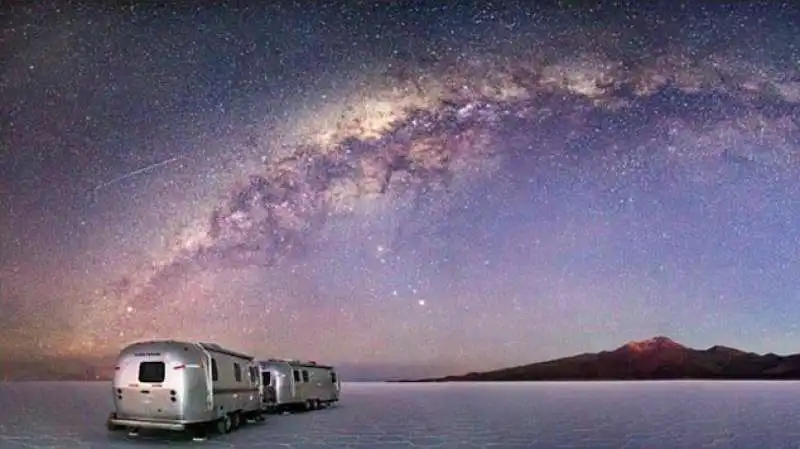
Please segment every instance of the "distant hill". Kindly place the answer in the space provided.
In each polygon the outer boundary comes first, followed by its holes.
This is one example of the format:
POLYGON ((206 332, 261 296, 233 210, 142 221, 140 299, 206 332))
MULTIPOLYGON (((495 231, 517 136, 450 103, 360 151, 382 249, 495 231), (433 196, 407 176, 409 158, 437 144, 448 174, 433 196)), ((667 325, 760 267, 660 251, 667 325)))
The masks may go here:
POLYGON ((475 372, 463 375, 397 381, 403 382, 510 381, 535 381, 646 380, 690 379, 749 380, 777 380, 800 379, 800 354, 781 356, 772 353, 761 355, 723 346, 714 346, 704 350, 688 348, 666 337, 659 336, 652 339, 628 343, 614 350, 595 353, 589 353, 537 363, 485 372, 475 372))
POLYGON ((0 381, 110 381, 113 377, 115 360, 111 357, 85 358, 87 359, 60 357, 41 357, 19 360, 10 360, 0 361, 0 381))
POLYGON ((398 380, 412 378, 418 378, 438 376, 442 376, 454 371, 453 365, 429 363, 379 363, 334 363, 340 377, 343 381, 354 382, 380 382, 390 380, 398 380))

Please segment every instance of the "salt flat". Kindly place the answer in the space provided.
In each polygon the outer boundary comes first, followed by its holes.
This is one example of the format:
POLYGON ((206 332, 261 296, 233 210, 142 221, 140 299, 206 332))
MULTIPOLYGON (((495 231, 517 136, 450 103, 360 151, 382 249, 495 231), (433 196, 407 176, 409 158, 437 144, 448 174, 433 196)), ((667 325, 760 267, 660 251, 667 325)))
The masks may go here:
POLYGON ((141 448, 169 446, 267 448, 547 448, 743 448, 800 448, 800 382, 686 382, 415 384, 344 383, 341 404, 331 409, 291 415, 270 416, 265 424, 252 425, 226 436, 215 436, 201 443, 163 436, 130 438, 125 432, 111 434, 105 430, 105 419, 112 403, 109 383, 54 382, 0 383, 0 448, 141 448))

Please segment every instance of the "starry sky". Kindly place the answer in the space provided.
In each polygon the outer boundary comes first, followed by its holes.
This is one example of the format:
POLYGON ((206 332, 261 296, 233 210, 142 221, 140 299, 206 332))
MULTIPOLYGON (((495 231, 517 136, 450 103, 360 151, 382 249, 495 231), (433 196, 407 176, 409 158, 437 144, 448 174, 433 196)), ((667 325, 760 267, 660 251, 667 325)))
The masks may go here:
POLYGON ((625 342, 663 334, 694 348, 722 344, 759 352, 798 353, 800 241, 800 14, 787 3, 679 7, 673 2, 655 2, 649 7, 530 6, 528 2, 367 2, 225 6, 82 5, 51 1, 4 6, 0 39, 0 352, 10 357, 111 355, 132 340, 163 336, 212 341, 257 355, 308 358, 327 362, 429 369, 425 376, 493 368, 618 347, 625 342))

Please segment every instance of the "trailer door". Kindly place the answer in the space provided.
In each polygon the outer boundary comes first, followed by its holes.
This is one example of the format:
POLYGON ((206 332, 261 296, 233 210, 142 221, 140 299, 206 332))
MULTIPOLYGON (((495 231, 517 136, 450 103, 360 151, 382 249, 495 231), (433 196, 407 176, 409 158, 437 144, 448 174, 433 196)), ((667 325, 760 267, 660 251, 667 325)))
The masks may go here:
POLYGON ((301 380, 301 375, 300 370, 292 368, 291 390, 293 399, 297 401, 301 380))
POLYGON ((263 390, 263 402, 268 403, 272 403, 276 402, 276 397, 275 388, 272 384, 272 378, 270 370, 263 370, 261 373, 262 386, 263 390))

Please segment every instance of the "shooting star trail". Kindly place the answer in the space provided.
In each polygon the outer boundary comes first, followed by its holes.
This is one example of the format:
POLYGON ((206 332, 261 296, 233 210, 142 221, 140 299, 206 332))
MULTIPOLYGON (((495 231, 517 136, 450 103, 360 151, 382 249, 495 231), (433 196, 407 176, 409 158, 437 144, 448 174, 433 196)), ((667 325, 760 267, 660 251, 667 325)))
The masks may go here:
POLYGON ((156 163, 147 166, 127 173, 125 174, 98 185, 93 189, 94 194, 101 189, 109 186, 138 175, 146 173, 155 169, 175 162, 182 157, 174 157, 169 159, 156 163))

